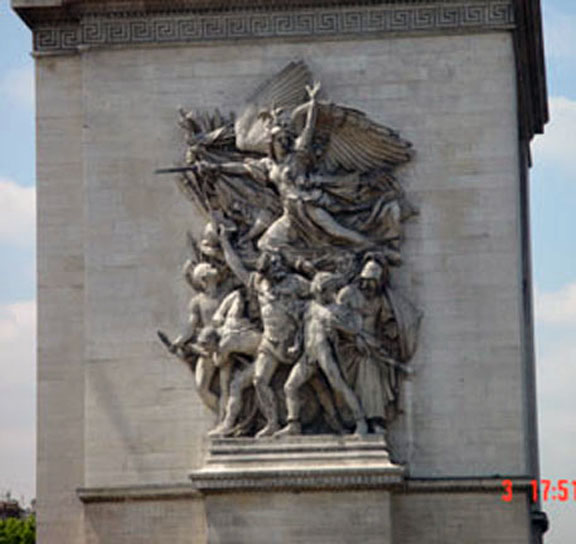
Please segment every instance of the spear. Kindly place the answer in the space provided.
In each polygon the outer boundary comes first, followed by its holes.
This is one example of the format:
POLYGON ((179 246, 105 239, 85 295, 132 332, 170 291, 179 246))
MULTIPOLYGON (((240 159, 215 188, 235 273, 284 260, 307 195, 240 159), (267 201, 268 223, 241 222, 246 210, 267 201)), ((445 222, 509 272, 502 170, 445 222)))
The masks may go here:
POLYGON ((177 167, 161 168, 154 171, 155 174, 160 174, 181 173, 190 171, 194 173, 198 173, 198 167, 194 165, 190 165, 192 166, 177 167))
MULTIPOLYGON (((207 201, 204 194, 201 193, 199 189, 196 185, 188 176, 184 176, 186 180, 186 186, 189 187, 197 201, 205 212, 209 211, 206 203, 207 201)), ((156 169, 154 172, 156 174, 166 174, 181 173, 186 174, 187 172, 191 172, 196 175, 199 170, 195 164, 190 166, 180 167, 173 167, 156 169)))

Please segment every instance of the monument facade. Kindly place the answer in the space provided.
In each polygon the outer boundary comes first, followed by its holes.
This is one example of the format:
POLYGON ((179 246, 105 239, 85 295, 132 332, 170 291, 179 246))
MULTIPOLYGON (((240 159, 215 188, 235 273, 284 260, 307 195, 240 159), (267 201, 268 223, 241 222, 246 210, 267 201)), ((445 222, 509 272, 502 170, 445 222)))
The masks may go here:
POLYGON ((528 198, 529 144, 547 120, 538 1, 501 0, 347 1, 101 1, 13 0, 13 6, 34 32, 37 86, 39 240, 39 377, 38 528, 40 543, 130 543, 143 542, 278 543, 376 542, 380 543, 539 542, 538 505, 530 501, 530 480, 538 476, 530 288, 528 198), (502 501, 504 478, 513 481, 514 501, 502 501))

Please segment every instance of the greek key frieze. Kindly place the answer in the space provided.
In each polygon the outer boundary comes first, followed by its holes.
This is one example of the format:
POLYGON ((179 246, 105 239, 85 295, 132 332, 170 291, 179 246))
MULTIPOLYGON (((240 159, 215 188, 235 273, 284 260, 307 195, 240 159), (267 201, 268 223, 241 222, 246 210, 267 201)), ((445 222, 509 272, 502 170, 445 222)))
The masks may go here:
POLYGON ((514 12, 511 0, 486 0, 485 2, 461 3, 448 2, 439 4, 417 5, 387 5, 376 7, 305 9, 289 11, 254 12, 245 11, 220 14, 177 13, 156 15, 86 16, 76 25, 44 26, 36 28, 34 32, 34 49, 39 52, 71 51, 80 46, 133 45, 148 43, 187 43, 245 39, 350 35, 364 35, 388 33, 411 33, 466 29, 486 30, 512 27, 514 23, 514 12))

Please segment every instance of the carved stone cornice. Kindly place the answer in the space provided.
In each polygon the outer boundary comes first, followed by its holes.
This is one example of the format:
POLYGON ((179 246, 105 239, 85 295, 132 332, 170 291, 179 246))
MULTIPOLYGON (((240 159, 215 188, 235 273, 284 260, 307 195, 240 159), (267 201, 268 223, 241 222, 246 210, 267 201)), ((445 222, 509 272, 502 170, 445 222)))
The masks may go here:
POLYGON ((213 10, 184 9, 177 2, 170 10, 154 11, 68 11, 69 17, 58 22, 38 23, 34 25, 34 51, 39 52, 55 52, 74 51, 81 47, 119 45, 130 46, 146 44, 189 43, 247 39, 259 39, 381 35, 389 33, 423 33, 468 30, 484 30, 512 28, 514 24, 514 13, 511 0, 475 0, 464 1, 381 3, 362 3, 351 6, 346 2, 338 6, 328 2, 322 9, 299 5, 274 9, 257 5, 255 9, 213 10))
POLYGON ((78 498, 85 503, 103 503, 116 502, 139 501, 180 500, 184 500, 197 499, 202 498, 200 492, 196 490, 188 483, 173 483, 169 484, 155 484, 81 488, 76 490, 78 498))

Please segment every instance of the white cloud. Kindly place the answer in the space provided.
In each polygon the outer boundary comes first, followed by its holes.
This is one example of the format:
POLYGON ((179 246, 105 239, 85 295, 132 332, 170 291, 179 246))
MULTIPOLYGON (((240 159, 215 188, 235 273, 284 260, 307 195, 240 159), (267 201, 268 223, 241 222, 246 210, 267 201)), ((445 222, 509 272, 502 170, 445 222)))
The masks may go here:
POLYGON ((0 387, 29 384, 35 380, 35 372, 34 368, 36 337, 36 306, 35 301, 26 301, 0 306, 0 373, 2 377, 0 387))
POLYGON ((35 494, 35 416, 36 306, 33 300, 0 306, 0 484, 2 488, 11 490, 17 498, 22 494, 28 499, 32 498, 35 494))
POLYGON ((34 72, 33 65, 29 64, 24 66, 19 67, 9 70, 5 73, 0 81, 0 95, 5 99, 10 101, 11 103, 29 108, 33 108, 35 103, 34 86, 34 72))
POLYGON ((574 128, 576 124, 576 101, 563 97, 554 97, 549 100, 551 122, 546 126, 545 135, 536 137, 533 149, 535 164, 546 163, 546 166, 559 167, 564 171, 576 176, 576 151, 574 135, 574 128))
POLYGON ((576 282, 567 285, 557 291, 549 292, 536 292, 535 303, 535 314, 538 322, 562 325, 574 325, 576 338, 576 282))
POLYGON ((34 243, 35 227, 36 192, 34 187, 23 187, 10 180, 0 178, 0 243, 23 245, 28 245, 34 243))

